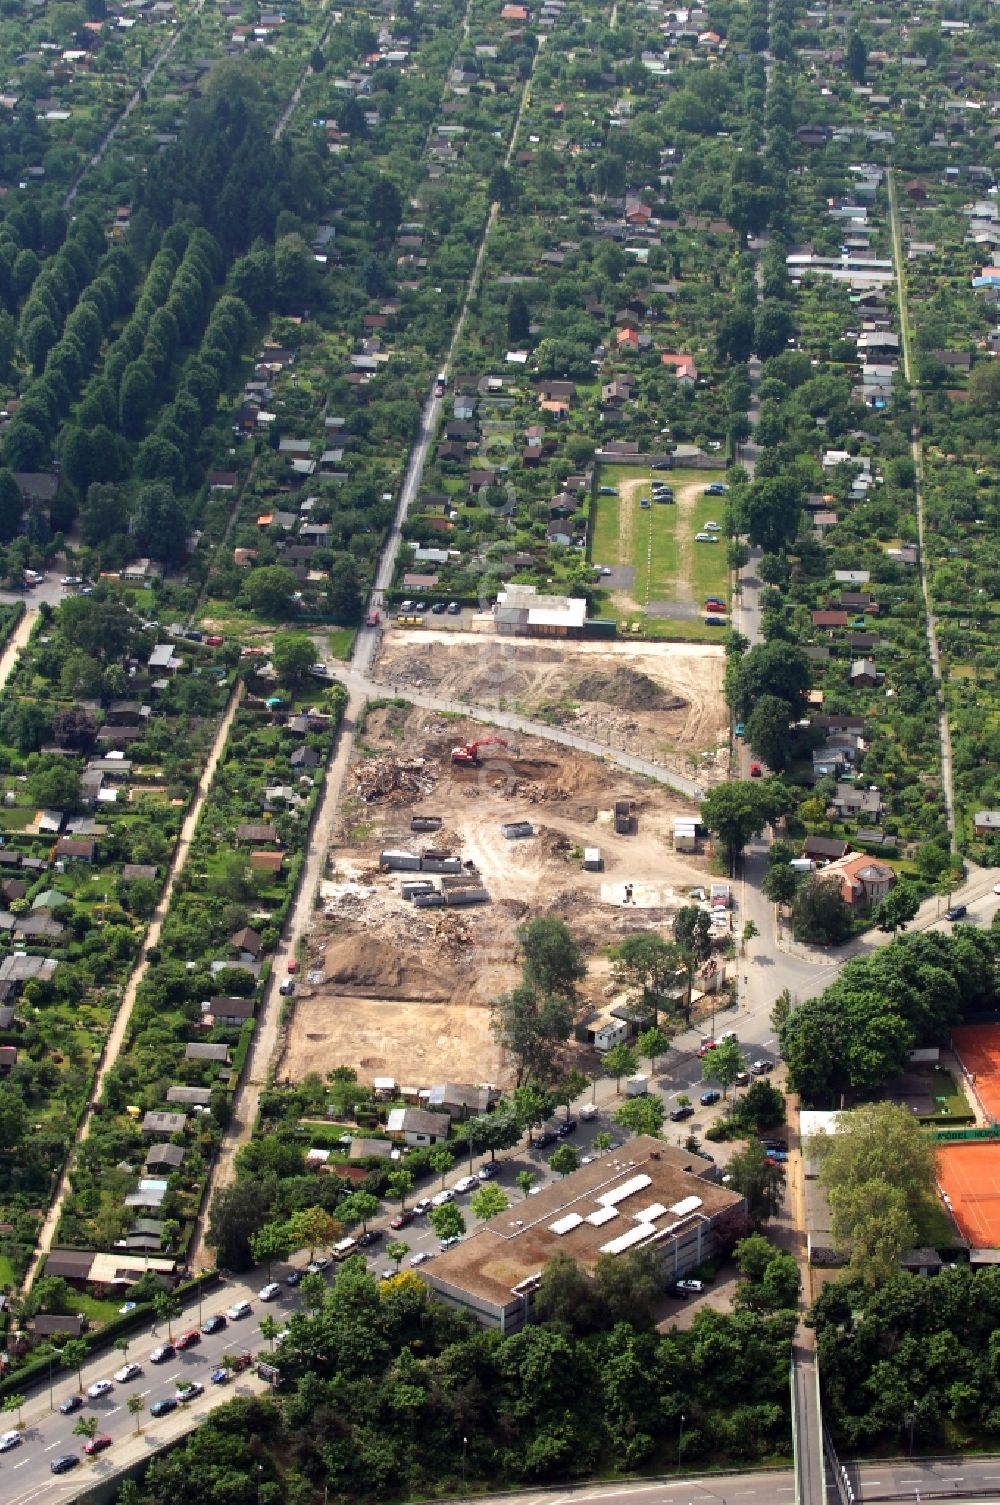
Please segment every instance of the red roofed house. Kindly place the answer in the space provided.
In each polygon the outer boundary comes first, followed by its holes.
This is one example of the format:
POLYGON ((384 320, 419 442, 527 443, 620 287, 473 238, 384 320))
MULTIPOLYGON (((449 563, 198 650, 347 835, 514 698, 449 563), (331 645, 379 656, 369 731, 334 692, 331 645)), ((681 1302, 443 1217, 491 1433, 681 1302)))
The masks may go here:
POLYGON ((814 610, 811 615, 812 626, 824 628, 847 627, 849 618, 845 610, 814 610))
POLYGON ((500 13, 501 20, 510 21, 526 22, 529 18, 529 12, 527 8, 517 4, 509 3, 504 5, 500 13))
POLYGON ((698 371, 694 359, 688 354, 666 352, 661 355, 661 363, 674 368, 677 381, 685 385, 692 385, 698 380, 698 371))
POLYGON ((855 910, 868 910, 888 893, 897 881, 894 869, 889 865, 875 861, 863 854, 853 854, 828 864, 823 871, 823 878, 835 878, 840 882, 842 900, 855 910))
POLYGON ((627 325, 618 330, 616 338, 618 350, 623 350, 634 353, 639 353, 639 334, 638 329, 631 325, 627 325))

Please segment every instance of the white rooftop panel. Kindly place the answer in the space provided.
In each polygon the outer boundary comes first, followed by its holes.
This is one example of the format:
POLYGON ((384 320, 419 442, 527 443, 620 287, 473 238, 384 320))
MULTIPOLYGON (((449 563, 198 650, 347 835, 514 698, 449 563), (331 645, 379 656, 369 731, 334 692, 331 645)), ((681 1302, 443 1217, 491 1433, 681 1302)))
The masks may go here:
POLYGON ((694 1211, 702 1205, 702 1199, 696 1196, 689 1196, 672 1205, 669 1210, 678 1217, 684 1217, 694 1211))
POLYGON ((600 1227, 610 1221, 618 1215, 615 1207, 603 1206, 587 1216, 586 1221, 589 1224, 596 1227, 600 1227))
POLYGON ((648 1174, 640 1173, 599 1196, 597 1200, 605 1206, 615 1206, 622 1201, 651 1185, 653 1180, 648 1174))
POLYGON ((649 1222, 653 1221, 663 1215, 668 1209, 666 1205, 658 1202, 654 1202, 646 1207, 632 1213, 633 1218, 638 1221, 649 1222))
POLYGON ((600 1248, 600 1254, 616 1255, 625 1251, 651 1237, 654 1232, 652 1225, 647 1223, 639 1223, 600 1248))
POLYGON ((571 1213, 564 1216, 549 1226, 548 1231, 560 1236, 572 1230, 583 1222, 582 1216, 576 1213, 571 1213))

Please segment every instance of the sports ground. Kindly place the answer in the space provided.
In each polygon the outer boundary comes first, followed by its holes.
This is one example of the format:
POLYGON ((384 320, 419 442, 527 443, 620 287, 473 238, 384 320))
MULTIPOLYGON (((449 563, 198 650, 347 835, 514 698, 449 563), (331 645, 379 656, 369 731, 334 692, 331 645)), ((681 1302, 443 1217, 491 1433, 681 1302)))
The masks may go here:
MULTIPOLYGON (((1000 1140, 939 1144, 937 1156, 938 1181, 962 1235, 976 1248, 1000 1247, 1000 1140)), ((961 1025, 953 1030, 952 1043, 966 1070, 972 1076, 977 1094, 986 1113, 1000 1122, 1000 1025, 961 1025)))

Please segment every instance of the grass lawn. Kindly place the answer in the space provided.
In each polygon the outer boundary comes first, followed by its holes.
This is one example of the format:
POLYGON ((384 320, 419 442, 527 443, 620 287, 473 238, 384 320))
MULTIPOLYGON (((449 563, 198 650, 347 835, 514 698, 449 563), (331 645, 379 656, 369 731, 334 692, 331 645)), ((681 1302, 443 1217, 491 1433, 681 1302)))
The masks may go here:
POLYGON ((597 497, 595 510, 594 525, 591 543, 591 558, 600 562, 619 563, 619 516, 620 498, 617 496, 597 497))
POLYGON ((120 1299, 108 1300, 100 1300, 87 1293, 73 1291, 73 1310, 84 1313, 92 1325, 105 1324, 119 1315, 118 1308, 127 1297, 123 1295, 120 1299))
POLYGON ((4 1255, 0 1255, 0 1289, 15 1288, 20 1282, 21 1276, 10 1259, 4 1255))
POLYGON ((929 1074, 928 1088, 935 1103, 938 1119, 944 1121, 955 1116, 964 1117, 970 1116, 972 1111, 963 1091, 949 1071, 936 1065, 929 1074))
POLYGON ((357 629, 349 628, 338 628, 330 631, 328 635, 328 644, 331 655, 335 658, 344 661, 348 659, 352 653, 357 629))

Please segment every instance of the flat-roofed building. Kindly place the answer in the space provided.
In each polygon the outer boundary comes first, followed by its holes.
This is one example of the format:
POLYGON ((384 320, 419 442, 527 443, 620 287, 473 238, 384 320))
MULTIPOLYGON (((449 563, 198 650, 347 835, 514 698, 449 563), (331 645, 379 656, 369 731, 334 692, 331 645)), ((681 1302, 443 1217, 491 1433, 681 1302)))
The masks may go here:
POLYGON ((715 1182, 716 1166, 697 1155, 677 1149, 643 1135, 627 1142, 616 1154, 605 1156, 507 1210, 474 1235, 439 1256, 421 1274, 439 1299, 472 1312, 479 1322, 507 1334, 518 1330, 533 1318, 535 1297, 544 1267, 557 1252, 569 1255, 587 1275, 593 1273, 601 1256, 621 1257, 641 1248, 656 1252, 665 1285, 726 1249, 748 1230, 745 1199, 715 1182))

